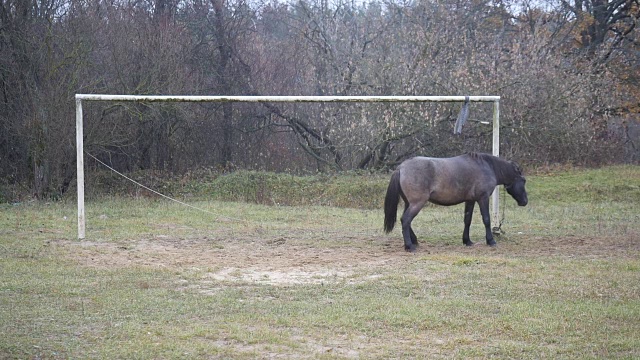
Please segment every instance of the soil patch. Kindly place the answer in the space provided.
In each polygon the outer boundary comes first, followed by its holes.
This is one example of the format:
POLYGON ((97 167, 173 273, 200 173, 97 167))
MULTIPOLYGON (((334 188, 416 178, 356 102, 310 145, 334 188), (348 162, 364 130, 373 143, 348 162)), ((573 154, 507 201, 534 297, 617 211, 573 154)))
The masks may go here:
POLYGON ((233 241, 223 237, 210 237, 183 239, 163 235, 122 243, 81 242, 57 241, 58 246, 70 248, 68 252, 76 261, 85 266, 100 268, 119 268, 133 266, 201 271, 206 274, 204 281, 215 282, 242 282, 277 285, 291 285, 343 281, 356 282, 374 278, 384 273, 384 268, 414 261, 416 256, 444 255, 449 256, 489 256, 514 258, 525 257, 560 257, 594 259, 610 257, 640 259, 640 236, 634 233, 624 237, 603 237, 599 238, 569 237, 558 238, 526 237, 498 240, 498 247, 491 248, 479 243, 475 246, 422 244, 416 253, 411 254, 403 251, 401 238, 385 236, 356 238, 348 236, 336 246, 334 241, 330 244, 315 242, 311 245, 299 242, 292 237, 256 238, 233 241))

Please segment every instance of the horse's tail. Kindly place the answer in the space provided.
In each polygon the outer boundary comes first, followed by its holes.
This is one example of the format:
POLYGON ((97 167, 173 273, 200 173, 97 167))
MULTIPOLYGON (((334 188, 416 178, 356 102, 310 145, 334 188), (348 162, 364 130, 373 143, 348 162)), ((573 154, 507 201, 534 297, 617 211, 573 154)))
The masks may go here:
POLYGON ((400 173, 397 169, 392 175, 386 194, 384 204, 385 217, 384 222, 384 229, 387 234, 392 231, 394 227, 397 217, 397 210, 399 202, 400 192, 401 191, 400 184, 400 173))

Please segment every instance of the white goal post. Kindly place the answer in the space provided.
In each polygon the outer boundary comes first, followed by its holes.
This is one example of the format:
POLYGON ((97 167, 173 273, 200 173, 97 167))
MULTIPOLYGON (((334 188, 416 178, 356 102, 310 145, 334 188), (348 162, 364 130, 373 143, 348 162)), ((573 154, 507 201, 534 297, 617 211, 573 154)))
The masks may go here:
MULTIPOLYGON (((271 102, 399 102, 493 102, 493 137, 492 154, 499 157, 499 96, 357 96, 176 96, 117 95, 83 94, 76 94, 75 98, 76 104, 76 139, 77 161, 77 191, 78 223, 78 239, 84 239, 86 234, 86 226, 84 190, 84 156, 83 133, 83 120, 82 101, 88 101, 150 102, 252 102, 256 103, 271 102)), ((492 194, 492 205, 491 216, 493 224, 498 224, 499 202, 497 187, 492 194)))

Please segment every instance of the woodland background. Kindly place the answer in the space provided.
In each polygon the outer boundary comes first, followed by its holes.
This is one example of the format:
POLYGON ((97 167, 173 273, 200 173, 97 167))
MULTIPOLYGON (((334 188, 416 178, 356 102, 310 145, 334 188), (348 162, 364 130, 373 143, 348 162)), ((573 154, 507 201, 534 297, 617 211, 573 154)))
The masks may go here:
MULTIPOLYGON (((528 1, 389 0, 383 1, 271 0, 0 0, 0 187, 20 184, 37 198, 56 197, 67 191, 75 178, 75 93, 222 95, 500 95, 501 155, 528 165, 569 164, 595 166, 613 163, 637 163, 640 159, 640 2, 636 0, 528 1)), ((202 169, 247 169, 297 173, 356 169, 385 170, 414 155, 448 156, 467 151, 490 151, 491 127, 478 122, 491 120, 492 104, 471 103, 470 120, 460 136, 451 134, 461 104, 387 104, 97 103, 85 103, 85 149, 123 173, 150 169, 178 175, 202 169)), ((85 163, 89 171, 102 168, 89 157, 85 163)))

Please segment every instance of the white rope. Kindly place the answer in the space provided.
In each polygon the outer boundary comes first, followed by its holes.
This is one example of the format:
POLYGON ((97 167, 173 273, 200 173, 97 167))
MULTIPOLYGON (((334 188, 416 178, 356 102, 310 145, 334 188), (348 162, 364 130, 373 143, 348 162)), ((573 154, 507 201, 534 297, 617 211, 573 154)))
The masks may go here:
MULTIPOLYGON (((182 205, 202 212, 217 216, 220 215, 204 209, 200 208, 186 203, 170 197, 148 187, 128 177, 105 163, 86 151, 85 150, 85 154, 92 158, 107 168, 129 181, 137 185, 142 188, 160 196, 164 198, 182 205)), ((227 216, 223 216, 226 218, 231 220, 240 221, 245 221, 227 216)))

